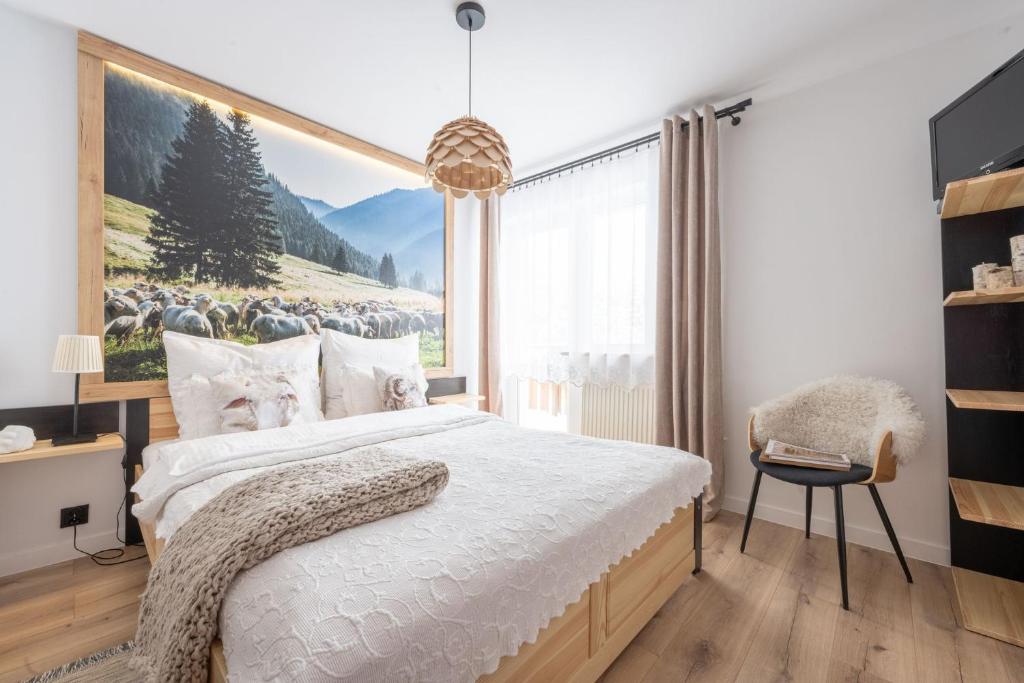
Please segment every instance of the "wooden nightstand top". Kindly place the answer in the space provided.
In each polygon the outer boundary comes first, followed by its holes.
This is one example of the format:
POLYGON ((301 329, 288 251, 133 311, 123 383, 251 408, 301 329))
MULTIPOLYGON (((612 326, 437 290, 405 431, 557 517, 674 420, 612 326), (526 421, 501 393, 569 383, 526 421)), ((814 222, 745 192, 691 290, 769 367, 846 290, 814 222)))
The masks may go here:
POLYGON ((50 440, 37 440, 32 448, 22 451, 12 453, 0 454, 0 464, 14 462, 43 459, 63 456, 96 453, 117 450, 124 448, 124 441, 119 433, 99 434, 97 441, 90 443, 73 444, 61 446, 53 446, 50 440))
POLYGON ((482 401, 486 398, 481 395, 464 393, 458 394, 432 397, 428 399, 428 403, 433 405, 448 404, 457 404, 469 402, 478 402, 482 401))

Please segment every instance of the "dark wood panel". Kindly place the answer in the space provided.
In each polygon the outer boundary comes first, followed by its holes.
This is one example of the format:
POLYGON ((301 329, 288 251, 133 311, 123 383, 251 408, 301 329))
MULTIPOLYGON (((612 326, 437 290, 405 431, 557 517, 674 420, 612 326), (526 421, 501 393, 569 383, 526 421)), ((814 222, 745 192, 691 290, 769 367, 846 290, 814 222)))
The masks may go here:
POLYGON ((1011 265, 1009 238, 1024 233, 1024 208, 1003 211, 942 220, 943 298, 953 291, 973 290, 972 266, 984 262, 997 263, 1001 265, 1011 265))
POLYGON ((948 469, 949 476, 1019 486, 1024 486, 1024 459, 1020 444, 1024 443, 1024 413, 998 411, 957 409, 947 400, 947 423, 948 469))
POLYGON ((128 543, 141 543, 143 539, 137 520, 131 513, 134 498, 130 491, 130 487, 134 482, 135 465, 142 465, 142 451, 149 442, 149 399, 126 400, 126 455, 128 471, 126 482, 131 482, 126 486, 125 497, 126 523, 126 539, 128 543))
POLYGON ((951 493, 949 493, 951 565, 961 567, 1018 581, 1024 581, 1024 531, 960 519, 951 493))
POLYGON ((426 398, 431 398, 439 396, 445 396, 466 393, 466 377, 446 377, 444 378, 433 378, 428 381, 428 389, 426 393, 426 398))
POLYGON ((1024 304, 993 304, 989 305, 944 308, 944 317, 946 358, 946 388, 1001 390, 1024 390, 1024 304))
MULTIPOLYGON (((71 433, 73 425, 73 405, 58 405, 0 410, 0 429, 9 425, 20 425, 32 428, 37 439, 48 439, 57 434, 71 433)), ((110 433, 119 431, 119 407, 117 402, 101 402, 103 403, 81 404, 79 411, 79 432, 84 433, 110 433)))

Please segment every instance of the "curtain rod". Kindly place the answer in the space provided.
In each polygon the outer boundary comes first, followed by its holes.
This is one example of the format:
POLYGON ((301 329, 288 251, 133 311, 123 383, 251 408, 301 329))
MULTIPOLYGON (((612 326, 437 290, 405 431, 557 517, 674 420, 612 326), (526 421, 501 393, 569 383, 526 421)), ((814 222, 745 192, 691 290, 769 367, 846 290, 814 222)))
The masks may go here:
MULTIPOLYGON (((531 175, 513 183, 509 188, 513 190, 527 184, 536 182, 563 172, 568 171, 633 148, 656 141, 661 137, 659 131, 563 164, 531 175)), ((715 119, 729 117, 733 118, 733 125, 738 125, 741 119, 735 115, 746 110, 752 103, 752 99, 748 98, 716 112, 715 119)), ((688 125, 688 121, 683 120, 681 126, 684 130, 688 125)))

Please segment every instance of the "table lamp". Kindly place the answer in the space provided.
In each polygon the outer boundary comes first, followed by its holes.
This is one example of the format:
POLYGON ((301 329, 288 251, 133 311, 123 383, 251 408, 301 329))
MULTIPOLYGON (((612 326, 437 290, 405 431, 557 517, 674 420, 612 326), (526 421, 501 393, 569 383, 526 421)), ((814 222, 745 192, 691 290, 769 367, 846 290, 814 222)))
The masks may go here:
POLYGON ((93 442, 98 438, 96 434, 79 434, 78 429, 79 395, 80 373, 103 372, 103 357, 98 336, 84 335, 59 335, 51 371, 58 373, 75 373, 73 428, 72 435, 55 435, 52 440, 53 446, 93 442))

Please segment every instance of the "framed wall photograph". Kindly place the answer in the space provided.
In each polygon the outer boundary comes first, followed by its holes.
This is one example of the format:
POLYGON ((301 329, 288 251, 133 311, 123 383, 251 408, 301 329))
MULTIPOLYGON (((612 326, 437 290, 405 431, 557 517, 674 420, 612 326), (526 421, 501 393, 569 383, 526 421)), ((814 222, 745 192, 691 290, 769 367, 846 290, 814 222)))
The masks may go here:
POLYGON ((105 373, 83 376, 82 399, 93 401, 167 396, 166 361, 160 334, 166 330, 249 344, 266 343, 326 328, 366 338, 389 338, 420 333, 420 360, 429 377, 451 375, 453 206, 450 193, 438 194, 426 182, 421 164, 84 32, 79 34, 79 332, 104 338, 105 373))

